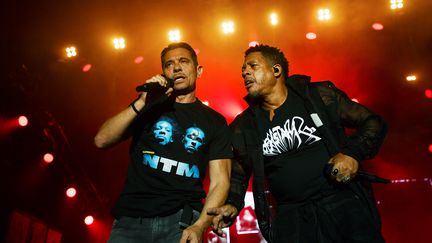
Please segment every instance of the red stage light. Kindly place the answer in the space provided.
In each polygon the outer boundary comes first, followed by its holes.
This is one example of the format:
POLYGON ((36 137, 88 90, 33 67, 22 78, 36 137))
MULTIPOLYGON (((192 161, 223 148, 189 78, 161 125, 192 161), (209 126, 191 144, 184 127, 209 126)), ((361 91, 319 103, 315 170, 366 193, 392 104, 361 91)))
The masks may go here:
POLYGON ((316 33, 310 32, 306 34, 306 38, 310 40, 313 40, 317 38, 317 37, 316 33))
POLYGON ((197 56, 200 52, 200 50, 199 49, 194 49, 194 50, 197 56))
POLYGON ((428 98, 432 98, 432 89, 426 89, 425 92, 425 96, 428 98))
POLYGON ((249 41, 249 47, 253 47, 259 45, 259 42, 255 41, 251 41, 250 43, 249 41))
POLYGON ((141 56, 139 56, 134 59, 135 64, 140 64, 143 60, 144 58, 141 56))
POLYGON ((26 116, 20 116, 18 119, 18 124, 23 127, 27 126, 28 124, 28 120, 26 116))
POLYGON ((428 149, 430 150, 428 151, 432 153, 432 144, 430 144, 428 149))
POLYGON ((72 187, 68 188, 66 191, 66 195, 70 198, 75 197, 76 195, 76 189, 72 187))
POLYGON ((377 23, 373 23, 372 26, 373 29, 378 31, 383 30, 384 26, 380 23, 376 22, 377 23))
POLYGON ((94 222, 94 218, 90 215, 86 217, 85 217, 84 221, 86 225, 90 225, 94 222))
POLYGON ((92 65, 91 64, 87 64, 83 66, 82 71, 84 72, 88 72, 92 67, 92 65))
POLYGON ((50 153, 46 153, 43 157, 43 159, 46 163, 50 163, 54 160, 54 156, 50 153))
POLYGON ((356 98, 352 98, 351 100, 357 103, 359 103, 359 100, 356 98))

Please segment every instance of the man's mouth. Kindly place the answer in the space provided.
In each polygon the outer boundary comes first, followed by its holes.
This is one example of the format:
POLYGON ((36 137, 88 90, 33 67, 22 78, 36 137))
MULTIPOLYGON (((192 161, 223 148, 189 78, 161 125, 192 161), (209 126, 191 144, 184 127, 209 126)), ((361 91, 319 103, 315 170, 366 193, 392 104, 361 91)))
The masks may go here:
POLYGON ((253 85, 254 81, 255 80, 249 79, 245 79, 244 82, 244 84, 246 88, 249 88, 253 85))
POLYGON ((174 82, 185 80, 184 79, 187 77, 183 75, 182 75, 181 75, 174 76, 174 80, 173 78, 174 82))

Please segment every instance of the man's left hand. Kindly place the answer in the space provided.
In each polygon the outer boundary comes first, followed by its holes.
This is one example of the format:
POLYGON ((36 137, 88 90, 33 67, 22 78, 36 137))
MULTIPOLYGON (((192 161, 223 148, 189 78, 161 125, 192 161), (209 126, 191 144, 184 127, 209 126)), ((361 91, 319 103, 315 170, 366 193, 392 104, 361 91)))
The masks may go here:
POLYGON ((200 227, 196 225, 191 225, 184 230, 181 238, 180 243, 201 243, 202 241, 202 237, 204 230, 200 227))
POLYGON ((345 183, 349 181, 353 178, 354 178, 357 172, 358 168, 358 161, 355 159, 347 155, 340 153, 338 153, 328 161, 330 162, 328 163, 333 164, 332 172, 331 173, 333 177, 336 181, 345 183))

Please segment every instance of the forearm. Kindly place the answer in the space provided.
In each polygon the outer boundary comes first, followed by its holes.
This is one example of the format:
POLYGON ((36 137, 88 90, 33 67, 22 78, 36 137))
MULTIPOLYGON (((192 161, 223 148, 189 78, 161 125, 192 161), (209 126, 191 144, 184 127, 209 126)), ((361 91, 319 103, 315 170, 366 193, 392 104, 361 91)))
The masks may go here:
POLYGON ((213 160, 209 162, 209 170, 210 184, 209 188, 203 209, 199 218, 194 224, 194 226, 197 226, 204 231, 208 228, 213 218, 214 217, 207 214, 207 209, 212 208, 219 207, 224 204, 228 194, 230 184, 231 164, 231 159, 221 159, 219 160, 213 160))
MULTIPOLYGON (((106 148, 111 146, 125 139, 129 136, 128 132, 132 123, 139 116, 130 105, 129 107, 109 119, 105 122, 103 124, 98 131, 94 139, 95 145, 99 148, 106 148)), ((142 99, 137 99, 134 103, 135 108, 139 111, 142 110, 145 104, 142 99)))
POLYGON ((226 180, 220 181, 214 184, 210 184, 209 192, 208 192, 203 209, 201 213, 199 218, 194 224, 205 230, 210 226, 213 216, 209 216, 207 213, 207 209, 212 208, 219 207, 224 204, 225 201, 228 195, 229 185, 229 181, 228 179, 226 180))
POLYGON ((380 117, 376 116, 367 120, 364 125, 359 128, 353 135, 349 136, 346 143, 342 147, 340 151, 360 161, 373 158, 377 153, 384 139, 387 129, 386 125, 380 117))
POLYGON ((230 183, 230 187, 228 197, 225 203, 233 205, 237 210, 239 213, 241 210, 244 206, 244 198, 247 190, 249 179, 250 174, 248 175, 237 161, 236 159, 232 160, 232 169, 230 183))

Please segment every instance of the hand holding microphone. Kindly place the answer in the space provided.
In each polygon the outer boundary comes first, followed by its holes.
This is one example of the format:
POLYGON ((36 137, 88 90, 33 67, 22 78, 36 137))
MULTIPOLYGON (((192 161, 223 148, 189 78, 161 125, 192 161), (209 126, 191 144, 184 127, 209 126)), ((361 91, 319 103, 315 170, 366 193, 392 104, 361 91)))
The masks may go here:
POLYGON ((172 88, 173 84, 173 80, 169 79, 162 75, 156 75, 151 78, 147 80, 144 84, 136 87, 136 91, 139 92, 162 92, 168 94, 169 89, 172 88))
POLYGON ((136 87, 136 92, 143 92, 139 96, 139 98, 134 101, 132 107, 136 113, 140 114, 143 110, 148 109, 147 104, 151 103, 156 104, 154 103, 162 102, 169 97, 173 90, 173 80, 169 79, 162 75, 157 74, 149 79, 142 85, 136 87))
POLYGON ((327 175, 339 182, 346 183, 350 181, 355 177, 357 172, 358 172, 358 161, 353 158, 347 155, 340 153, 337 154, 331 158, 325 169, 327 175))

